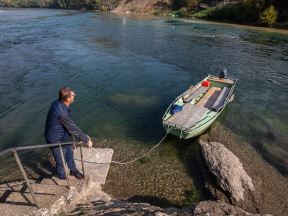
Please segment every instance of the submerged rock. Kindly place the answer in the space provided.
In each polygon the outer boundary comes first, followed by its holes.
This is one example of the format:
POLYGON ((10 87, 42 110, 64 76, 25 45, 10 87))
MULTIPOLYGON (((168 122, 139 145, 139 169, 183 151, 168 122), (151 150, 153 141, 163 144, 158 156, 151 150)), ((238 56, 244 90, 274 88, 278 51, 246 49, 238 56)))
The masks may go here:
POLYGON ((225 191, 229 193, 230 198, 234 199, 237 201, 244 200, 244 194, 246 190, 254 191, 254 186, 251 179, 243 168, 242 164, 238 158, 231 151, 226 148, 223 144, 215 142, 210 142, 210 143, 200 140, 200 144, 202 148, 202 152, 210 171, 214 174, 220 187, 225 191))

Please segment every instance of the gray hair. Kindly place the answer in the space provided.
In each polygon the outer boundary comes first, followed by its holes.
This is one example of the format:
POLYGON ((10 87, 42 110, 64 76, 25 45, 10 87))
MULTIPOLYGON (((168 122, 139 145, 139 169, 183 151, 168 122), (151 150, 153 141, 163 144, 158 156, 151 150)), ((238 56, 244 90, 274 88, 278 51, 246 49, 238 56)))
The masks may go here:
POLYGON ((60 89, 59 92, 59 100, 63 101, 70 97, 71 96, 71 92, 72 92, 74 91, 70 88, 68 87, 64 87, 60 89))

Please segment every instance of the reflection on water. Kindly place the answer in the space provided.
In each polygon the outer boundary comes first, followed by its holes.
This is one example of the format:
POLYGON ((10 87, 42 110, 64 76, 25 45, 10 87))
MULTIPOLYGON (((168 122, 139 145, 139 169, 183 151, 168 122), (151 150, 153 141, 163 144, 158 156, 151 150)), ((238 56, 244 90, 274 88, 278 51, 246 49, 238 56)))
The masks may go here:
MULTIPOLYGON (((162 116, 170 102, 190 85, 200 80, 209 73, 216 73, 225 66, 232 77, 238 78, 235 101, 228 107, 218 121, 240 136, 244 137, 259 150, 265 159, 277 168, 284 174, 288 174, 288 142, 288 114, 287 110, 288 50, 287 35, 261 32, 205 23, 161 19, 153 17, 128 17, 90 12, 84 13, 73 11, 29 9, 1 9, 0 20, 0 88, 0 148, 4 149, 13 146, 37 144, 44 142, 43 135, 45 118, 50 104, 57 96, 57 92, 60 87, 68 85, 75 89, 77 95, 73 110, 73 116, 78 125, 92 137, 114 139, 134 144, 125 150, 127 153, 137 151, 141 152, 159 141, 164 133, 161 122, 162 116)), ((150 159, 166 165, 164 173, 158 173, 172 183, 170 175, 181 176, 186 185, 181 184, 176 186, 180 192, 178 203, 183 203, 184 191, 193 185, 192 178, 187 171, 189 166, 181 158, 183 143, 175 138, 167 142, 155 156, 150 159), (172 146, 178 155, 171 160, 168 146, 172 146), (173 161, 177 164, 174 168, 173 161), (177 172, 173 172, 181 166, 177 172)), ((156 163, 151 163, 151 172, 161 172, 156 163)), ((147 192, 156 189, 149 185, 144 186, 138 182, 147 192)), ((185 148, 192 148, 193 144, 185 143, 185 148)), ((135 173, 137 179, 144 173, 135 173)))

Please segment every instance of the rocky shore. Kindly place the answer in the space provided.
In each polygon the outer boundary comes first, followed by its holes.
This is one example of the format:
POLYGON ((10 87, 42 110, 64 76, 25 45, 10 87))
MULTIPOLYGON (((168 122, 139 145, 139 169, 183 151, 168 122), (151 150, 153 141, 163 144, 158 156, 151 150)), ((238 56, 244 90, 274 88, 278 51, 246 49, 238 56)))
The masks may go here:
MULTIPOLYGON (((197 188, 208 191, 210 195, 196 199, 189 204, 188 203, 184 206, 177 206, 159 197, 157 202, 149 196, 141 196, 142 194, 136 191, 129 193, 129 183, 126 178, 122 181, 116 173, 109 176, 106 183, 102 189, 98 185, 95 190, 91 190, 88 197, 83 198, 80 203, 68 211, 68 215, 155 215, 159 216, 168 215, 255 215, 288 215, 288 210, 287 206, 288 200, 288 180, 283 176, 273 167, 263 160, 260 154, 248 143, 234 134, 234 133, 216 122, 209 130, 209 131, 200 137, 197 143, 186 143, 184 144, 199 148, 193 157, 193 167, 198 166, 197 175, 203 180, 197 184, 197 188), (130 193, 139 194, 139 196, 128 197, 130 193), (115 182, 119 182, 116 187, 110 188, 111 184, 115 184, 115 182), (125 184, 121 189, 119 185, 122 185, 124 180, 125 184)), ((117 153, 114 160, 120 160, 119 156, 124 154, 117 151, 125 151, 119 142, 113 142, 105 140, 98 140, 94 139, 94 144, 98 147, 114 147, 117 153)), ((137 169, 141 167, 152 168, 143 161, 138 163, 137 169)), ((150 177, 155 174, 156 170, 152 169, 150 171, 150 177)), ((164 173, 159 173, 161 178, 166 178, 164 173)), ((122 172, 119 165, 111 169, 118 169, 122 172)), ((152 155, 150 159, 154 161, 156 155, 152 155)))
MULTIPOLYGON (((223 215, 227 214, 238 215, 244 215, 248 214, 263 215, 267 214, 276 215, 288 215, 287 203, 288 203, 288 180, 283 176, 273 167, 263 160, 261 156, 251 145, 240 138, 231 131, 217 123, 215 123, 208 132, 201 136, 197 142, 199 145, 202 141, 202 149, 205 148, 203 142, 215 143, 217 151, 214 152, 206 148, 207 151, 205 163, 205 152, 198 153, 193 163, 197 163, 200 173, 203 179, 202 185, 199 187, 210 192, 210 197, 214 200, 198 202, 198 205, 190 205, 189 215, 207 215, 206 213, 213 215, 223 215), (224 172, 219 172, 212 169, 215 164, 209 163, 209 156, 211 163, 217 157, 228 163, 223 167, 224 172), (203 205, 206 208, 202 209, 203 205)), ((128 199, 132 202, 145 202, 145 195, 142 200, 128 199)), ((163 212, 167 209, 167 205, 159 204, 164 209, 163 212)), ((152 202, 153 206, 158 203, 152 202)), ((192 146, 197 143, 191 143, 192 146)), ((107 144, 102 143, 103 146, 108 144, 107 144)), ((121 188, 118 192, 121 193, 121 188)))
POLYGON ((208 167, 204 165, 201 170, 205 180, 205 187, 210 191, 214 198, 241 208, 248 212, 266 214, 279 215, 288 215, 288 210, 287 206, 288 200, 288 180, 283 176, 273 167, 266 162, 261 156, 251 145, 235 135, 234 133, 216 122, 207 133, 201 136, 200 139, 212 142, 210 141, 221 143, 238 158, 247 174, 249 176, 242 179, 243 184, 250 188, 243 195, 243 199, 236 199, 220 187, 215 180, 214 175, 212 175, 208 167), (252 186, 249 177, 252 179, 253 187, 252 186))
POLYGON ((108 202, 103 201, 99 200, 95 200, 85 204, 81 204, 73 211, 68 213, 71 215, 88 215, 119 216, 123 215, 130 216, 144 216, 148 215, 159 216, 206 216, 210 215, 217 216, 229 215, 238 216, 259 216, 262 214, 254 214, 246 212, 239 207, 235 207, 226 203, 218 201, 205 201, 201 202, 195 206, 188 208, 179 209, 175 208, 167 208, 165 209, 145 203, 131 203, 126 201, 120 200, 112 200, 108 202))

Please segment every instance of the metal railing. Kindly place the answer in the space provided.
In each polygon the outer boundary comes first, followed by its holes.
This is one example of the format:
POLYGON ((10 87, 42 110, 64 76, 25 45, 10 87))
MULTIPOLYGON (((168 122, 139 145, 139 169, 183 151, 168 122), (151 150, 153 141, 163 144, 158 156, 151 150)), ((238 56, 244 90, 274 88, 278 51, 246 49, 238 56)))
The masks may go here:
MULTIPOLYGON (((67 186, 70 187, 70 182, 69 182, 67 170, 65 168, 65 161, 62 146, 69 145, 73 144, 74 147, 76 147, 75 137, 73 135, 73 142, 69 142, 50 144, 46 144, 29 146, 13 147, 0 152, 0 157, 9 153, 12 153, 15 159, 19 169, 20 170, 23 177, 30 192, 36 206, 38 208, 40 207, 35 196, 35 194, 32 188, 24 168, 18 154, 18 151, 24 150, 28 150, 41 148, 54 147, 60 147, 60 150, 62 162, 64 169, 65 177, 67 182, 67 186)), ((77 144, 80 145, 80 152, 81 158, 82 172, 85 180, 84 164, 83 157, 82 145, 82 142, 78 142, 77 144)))

